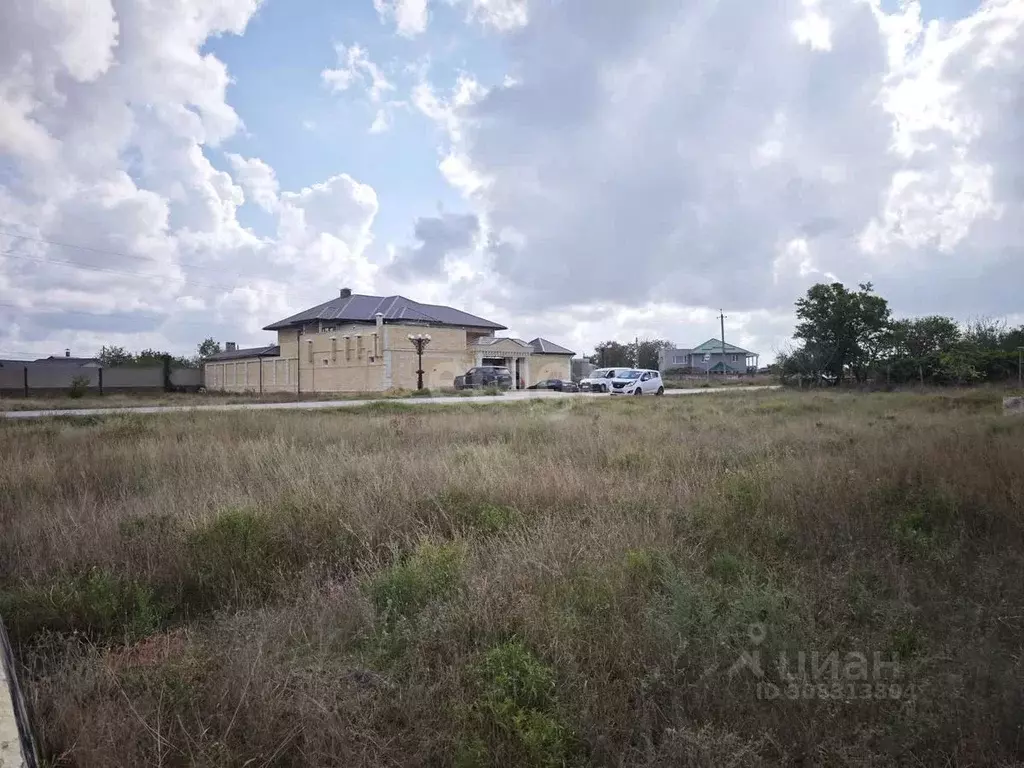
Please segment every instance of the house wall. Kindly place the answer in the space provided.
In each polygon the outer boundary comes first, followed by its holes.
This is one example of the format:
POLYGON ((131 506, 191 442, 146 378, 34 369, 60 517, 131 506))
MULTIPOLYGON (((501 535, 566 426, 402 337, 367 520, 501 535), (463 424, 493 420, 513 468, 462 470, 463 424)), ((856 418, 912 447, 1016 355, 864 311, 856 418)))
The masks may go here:
POLYGON ((431 389, 453 387, 455 377, 462 374, 475 364, 475 355, 468 349, 467 330, 459 328, 427 328, 411 325, 385 324, 387 345, 385 352, 385 363, 388 369, 391 389, 415 389, 417 384, 417 357, 414 346, 408 338, 409 334, 428 333, 432 339, 425 350, 423 358, 424 386, 431 389))
MULTIPOLYGON (((453 387, 454 379, 476 364, 478 350, 469 347, 482 333, 470 329, 428 327, 420 325, 387 323, 380 326, 373 324, 349 324, 317 333, 310 327, 300 337, 295 330, 278 331, 278 340, 281 350, 280 358, 263 358, 262 392, 353 392, 416 389, 418 361, 414 345, 408 338, 409 334, 427 333, 432 337, 423 355, 424 386, 431 389, 453 387)), ((253 359, 206 363, 206 387, 211 390, 260 392, 259 360, 253 359)), ((545 378, 570 378, 571 358, 567 355, 532 355, 528 356, 528 385, 545 378)), ((495 356, 524 352, 517 347, 508 352, 494 349, 495 356)))
POLYGON ((527 382, 528 386, 541 380, 550 378, 571 379, 571 356, 567 355, 537 354, 530 355, 530 377, 531 381, 527 382))
MULTIPOLYGON (((467 331, 460 328, 434 328, 417 325, 383 324, 349 324, 321 332, 305 332, 300 336, 293 330, 277 332, 282 354, 277 358, 263 358, 262 392, 315 392, 345 392, 384 391, 388 389, 415 389, 417 382, 417 356, 409 334, 429 333, 431 339, 423 358, 425 386, 429 388, 452 387, 455 377, 473 365, 473 357, 467 349, 467 331)), ((259 360, 251 359, 206 363, 206 385, 208 389, 224 391, 260 391, 259 360)))
MULTIPOLYGON (((722 362, 723 356, 721 352, 712 352, 710 361, 705 363, 703 359, 704 352, 693 352, 689 350, 667 350, 660 359, 659 370, 664 371, 679 368, 689 367, 696 371, 705 371, 709 368, 713 369, 722 362), (677 356, 684 357, 689 354, 690 363, 685 362, 674 362, 677 356)), ((745 353, 726 353, 724 356, 725 362, 730 372, 739 373, 746 373, 746 357, 745 353), (733 360, 734 354, 738 358, 733 360)))

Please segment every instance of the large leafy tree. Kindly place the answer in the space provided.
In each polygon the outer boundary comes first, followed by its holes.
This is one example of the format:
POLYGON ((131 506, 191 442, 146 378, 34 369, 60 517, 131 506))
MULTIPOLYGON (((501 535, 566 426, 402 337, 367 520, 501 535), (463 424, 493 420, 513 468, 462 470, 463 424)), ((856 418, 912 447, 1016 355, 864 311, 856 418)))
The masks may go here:
POLYGON ((881 351, 889 322, 890 312, 887 301, 875 294, 871 283, 861 284, 858 291, 851 291, 839 282, 830 284, 817 284, 811 287, 805 296, 796 302, 796 313, 799 320, 794 337, 804 343, 804 354, 816 361, 821 373, 826 374, 841 384, 849 371, 859 380, 865 380, 871 365, 881 351))
POLYGON ((198 345, 197 350, 200 361, 205 360, 222 351, 220 343, 216 341, 211 337, 204 340, 198 345))
POLYGON ((657 339, 640 339, 634 346, 639 368, 657 370, 659 367, 659 353, 661 350, 673 347, 672 343, 668 341, 657 339))
POLYGON ((634 350, 632 344, 621 344, 615 341, 605 341, 595 347, 595 353, 591 358, 591 363, 599 367, 629 367, 634 365, 634 350))
POLYGON ((934 378, 941 369, 941 356, 957 347, 961 343, 962 333, 956 321, 951 318, 940 316, 896 320, 891 325, 888 336, 890 347, 890 358, 913 368, 920 383, 924 383, 927 378, 934 378))
POLYGON ((97 358, 104 367, 112 367, 128 365, 132 363, 134 359, 133 355, 122 347, 116 346, 103 346, 97 357, 97 358))
POLYGON ((658 369, 659 351, 663 348, 668 348, 673 346, 671 342, 657 339, 642 339, 625 345, 615 341, 606 341, 598 345, 595 349, 595 354, 590 357, 590 362, 600 367, 635 367, 650 369, 658 369))

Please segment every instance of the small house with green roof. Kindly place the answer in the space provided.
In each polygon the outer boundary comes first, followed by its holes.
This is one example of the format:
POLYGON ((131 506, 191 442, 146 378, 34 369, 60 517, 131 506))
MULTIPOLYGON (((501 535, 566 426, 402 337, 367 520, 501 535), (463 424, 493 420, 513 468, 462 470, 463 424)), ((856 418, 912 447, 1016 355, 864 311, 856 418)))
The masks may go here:
POLYGON ((723 346, 723 342, 719 339, 712 338, 693 348, 680 348, 674 347, 662 348, 659 352, 659 371, 666 372, 675 370, 693 373, 731 374, 736 375, 756 372, 760 355, 727 342, 723 346))

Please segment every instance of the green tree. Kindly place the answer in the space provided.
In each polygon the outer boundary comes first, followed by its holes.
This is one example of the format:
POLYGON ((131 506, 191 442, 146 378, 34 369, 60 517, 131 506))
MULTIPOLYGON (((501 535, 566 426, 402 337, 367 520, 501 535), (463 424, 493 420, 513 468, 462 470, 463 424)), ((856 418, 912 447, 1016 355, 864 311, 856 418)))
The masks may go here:
POLYGON ((220 343, 210 337, 201 342, 197 347, 198 357, 200 361, 205 360, 222 351, 220 343))
POLYGON ((849 291, 840 283, 814 285, 808 290, 807 295, 796 302, 796 313, 799 320, 794 337, 804 343, 804 352, 817 361, 822 373, 832 377, 838 383, 842 383, 849 370, 860 382, 866 379, 872 365, 880 352, 889 322, 890 311, 886 300, 874 294, 871 283, 859 285, 860 291, 849 291))
POLYGON ((591 363, 599 367, 632 367, 634 363, 634 352, 633 345, 626 345, 613 341, 605 341, 595 347, 595 353, 591 358, 591 363))
MULTIPOLYGON (((948 353, 957 348, 961 341, 962 333, 958 324, 951 318, 940 316, 930 316, 920 318, 896 320, 891 325, 888 336, 890 362, 895 362, 904 370, 912 367, 920 383, 924 384, 926 378, 934 378, 941 369, 940 358, 944 353, 948 353)), ((898 380, 908 378, 900 374, 898 380)))
POLYGON ((122 347, 116 346, 103 346, 97 357, 103 367, 110 367, 130 365, 134 360, 134 356, 122 347))
POLYGON ((641 339, 638 343, 633 345, 639 368, 657 370, 659 367, 659 352, 663 349, 671 348, 675 345, 668 341, 657 339, 641 339))

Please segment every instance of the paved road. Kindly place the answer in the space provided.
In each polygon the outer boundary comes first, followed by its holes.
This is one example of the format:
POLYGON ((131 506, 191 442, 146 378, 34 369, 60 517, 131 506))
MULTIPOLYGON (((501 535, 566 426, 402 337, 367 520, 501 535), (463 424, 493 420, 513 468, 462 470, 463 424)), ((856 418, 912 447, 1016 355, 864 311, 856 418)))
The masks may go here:
MULTIPOLYGON (((150 414, 209 411, 268 410, 309 410, 329 408, 357 407, 378 403, 401 403, 410 405, 431 404, 445 404, 452 405, 505 403, 536 399, 585 398, 612 397, 608 395, 592 393, 570 394, 539 390, 517 390, 499 396, 483 395, 466 397, 454 396, 368 400, 290 401, 281 402, 222 404, 189 406, 143 406, 120 408, 99 408, 8 411, 0 412, 2 416, 11 419, 31 419, 52 416, 97 416, 129 413, 150 414)), ((778 389, 778 386, 732 386, 718 388, 672 389, 666 391, 667 396, 725 393, 740 393, 778 389)))

